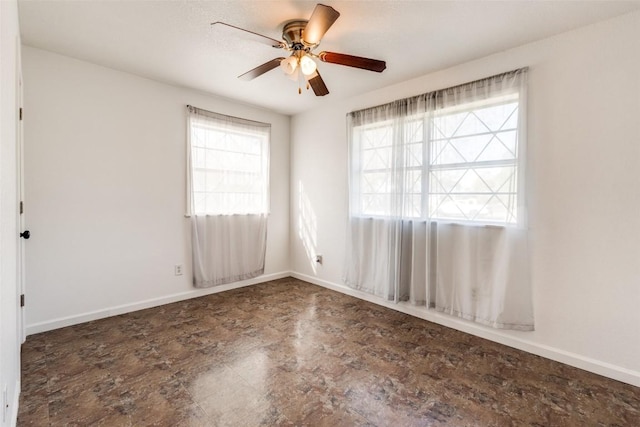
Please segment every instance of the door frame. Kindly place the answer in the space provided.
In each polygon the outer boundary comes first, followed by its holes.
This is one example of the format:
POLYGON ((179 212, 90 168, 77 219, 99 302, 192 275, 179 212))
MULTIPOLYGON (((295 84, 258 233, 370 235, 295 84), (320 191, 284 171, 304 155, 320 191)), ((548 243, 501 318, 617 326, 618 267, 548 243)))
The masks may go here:
MULTIPOLYGON (((24 129, 23 123, 24 119, 23 98, 23 81, 21 61, 21 44, 18 37, 16 48, 16 148, 16 175, 17 229, 21 234, 26 228, 24 209, 24 145, 23 141, 24 129)), ((17 257, 16 276, 18 292, 19 292, 17 328, 17 335, 21 344, 25 342, 26 338, 26 329, 25 308, 22 304, 25 293, 25 239, 21 238, 17 238, 17 257)))

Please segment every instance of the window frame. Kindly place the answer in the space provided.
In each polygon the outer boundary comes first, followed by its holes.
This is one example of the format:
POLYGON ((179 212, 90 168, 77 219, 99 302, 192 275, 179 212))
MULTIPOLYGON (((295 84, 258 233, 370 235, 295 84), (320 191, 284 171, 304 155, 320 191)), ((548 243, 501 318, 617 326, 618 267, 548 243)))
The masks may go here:
POLYGON ((269 213, 269 186, 270 128, 270 124, 262 123, 211 112, 188 106, 187 121, 187 164, 187 187, 188 192, 187 203, 187 216, 198 215, 257 215, 269 213), (205 133, 210 132, 221 133, 223 138, 240 138, 247 137, 257 139, 259 148, 257 154, 244 150, 224 149, 220 147, 211 147, 203 140, 196 142, 195 132, 197 129, 205 133), (206 181, 208 173, 217 173, 224 175, 222 179, 235 175, 243 178, 239 185, 243 185, 242 181, 247 182, 251 181, 250 177, 255 176, 259 181, 259 191, 208 191, 206 181), (205 210, 199 210, 197 199, 198 194, 203 195, 212 194, 223 195, 255 195, 259 200, 253 202, 258 208, 250 208, 248 203, 241 209, 234 209, 229 205, 224 205, 217 209, 211 209, 205 204, 205 210), (234 154, 244 156, 255 156, 257 160, 257 169, 245 171, 231 168, 207 167, 207 152, 217 152, 223 154, 234 154), (204 191, 195 190, 199 187, 196 183, 197 173, 205 174, 204 191), (204 166, 200 165, 196 166, 196 150, 201 150, 201 154, 205 157, 204 166), (255 124, 256 130, 251 129, 255 124))
MULTIPOLYGON (((357 125, 352 128, 352 138, 358 149, 357 157, 362 161, 364 152, 375 148, 363 149, 362 134, 368 130, 386 126, 390 127, 391 133, 401 126, 406 131, 407 124, 417 120, 422 122, 422 141, 406 141, 394 147, 394 135, 386 147, 391 147, 395 156, 402 151, 408 154, 408 146, 419 144, 422 148, 422 165, 408 166, 406 161, 396 169, 403 177, 407 171, 421 170, 420 193, 410 193, 420 197, 420 215, 407 215, 405 206, 408 192, 403 191, 403 215, 395 215, 391 212, 385 215, 367 210, 362 196, 381 194, 389 196, 396 194, 392 188, 386 193, 366 193, 359 190, 363 186, 362 179, 370 170, 366 170, 361 164, 351 165, 354 174, 351 178, 351 185, 357 185, 358 202, 355 217, 386 219, 400 217, 407 220, 427 220, 448 223, 456 223, 474 225, 516 226, 523 223, 519 199, 525 197, 522 182, 524 175, 524 165, 521 158, 522 132, 520 116, 522 109, 523 98, 517 89, 506 93, 499 93, 482 100, 472 100, 456 105, 444 107, 430 112, 410 115, 401 119, 399 126, 394 126, 394 119, 385 119, 375 122, 357 125), (513 159, 486 160, 455 163, 435 164, 432 159, 434 142, 449 141, 457 137, 434 138, 434 121, 441 117, 466 112, 470 113, 486 108, 516 103, 515 110, 511 112, 502 125, 506 124, 514 114, 517 118, 516 127, 507 129, 502 128, 461 136, 457 138, 492 135, 486 145, 477 155, 476 159, 482 154, 497 135, 507 132, 515 132, 515 151, 513 159), (495 195, 504 195, 509 197, 510 202, 509 207, 503 203, 507 212, 504 220, 451 217, 434 214, 431 198, 440 195, 449 195, 453 193, 438 193, 431 188, 431 180, 433 172, 460 169, 472 170, 492 167, 513 167, 513 172, 497 191, 477 193, 467 192, 454 193, 464 195, 483 194, 490 195, 487 204, 495 195), (513 180, 512 191, 505 192, 499 191, 509 180, 513 180)), ((393 174, 393 166, 374 171, 393 174)), ((491 187, 478 175, 487 188, 491 187)), ((486 202, 479 211, 486 207, 486 202)), ((507 150, 510 149, 501 141, 507 150)))

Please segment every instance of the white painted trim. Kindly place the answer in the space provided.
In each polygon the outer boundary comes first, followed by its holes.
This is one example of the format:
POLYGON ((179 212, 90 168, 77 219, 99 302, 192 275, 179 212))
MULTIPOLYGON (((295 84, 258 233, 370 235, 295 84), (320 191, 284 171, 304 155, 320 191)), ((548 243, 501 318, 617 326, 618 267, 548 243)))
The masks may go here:
POLYGON ((12 427, 16 427, 19 410, 19 406, 21 389, 21 382, 20 377, 16 380, 15 390, 13 398, 11 416, 9 420, 9 425, 12 427))
POLYGON ((100 319, 136 311, 194 298, 225 291, 283 278, 291 276, 289 271, 280 272, 269 274, 246 280, 204 289, 195 289, 184 292, 136 302, 103 309, 33 324, 26 327, 27 335, 32 335, 38 333, 86 322, 100 319))
POLYGON ((621 367, 574 353, 530 341, 525 336, 530 332, 513 331, 505 332, 498 329, 493 329, 468 321, 431 310, 424 307, 414 306, 408 303, 393 303, 370 294, 304 274, 296 272, 291 272, 292 277, 302 280, 382 306, 435 323, 508 346, 594 373, 619 381, 640 387, 640 372, 621 367))

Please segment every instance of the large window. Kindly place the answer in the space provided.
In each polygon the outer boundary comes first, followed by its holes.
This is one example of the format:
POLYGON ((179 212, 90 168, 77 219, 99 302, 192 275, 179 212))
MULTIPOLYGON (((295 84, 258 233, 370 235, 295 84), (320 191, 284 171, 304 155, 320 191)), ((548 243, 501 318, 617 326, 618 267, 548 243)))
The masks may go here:
MULTIPOLYGON (((522 197, 519 184, 521 177, 519 137, 519 92, 512 91, 498 91, 497 95, 456 102, 447 102, 441 108, 430 108, 417 112, 391 105, 388 111, 352 119, 351 136, 351 175, 352 215, 363 217, 388 217, 419 218, 479 223, 515 224, 519 221, 518 198, 522 197)), ((430 98, 422 103, 438 104, 430 98)))
POLYGON ((470 221, 478 221, 515 223, 517 219, 518 115, 518 96, 514 95, 509 97, 492 99, 487 102, 470 104, 438 112, 430 121, 431 129, 429 171, 429 201, 430 217, 440 219, 456 219, 470 221))
POLYGON ((190 107, 189 117, 191 175, 191 211, 195 214, 259 214, 268 212, 268 166, 270 125, 208 112, 190 107))
POLYGON ((527 68, 522 68, 457 86, 430 92, 347 114, 349 166, 349 214, 344 281, 349 287, 395 301, 406 301, 496 328, 530 330, 534 328, 529 264, 524 177, 526 146, 526 94, 527 68))

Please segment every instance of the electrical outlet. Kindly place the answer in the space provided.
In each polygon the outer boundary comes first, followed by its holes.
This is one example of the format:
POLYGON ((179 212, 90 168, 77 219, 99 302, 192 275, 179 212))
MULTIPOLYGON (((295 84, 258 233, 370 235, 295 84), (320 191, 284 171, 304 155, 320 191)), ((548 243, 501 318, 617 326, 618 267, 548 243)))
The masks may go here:
POLYGON ((179 264, 174 266, 174 272, 175 276, 179 276, 183 275, 183 265, 179 264))
POLYGON ((323 255, 319 254, 318 253, 315 257, 315 262, 322 265, 323 263, 323 255))

